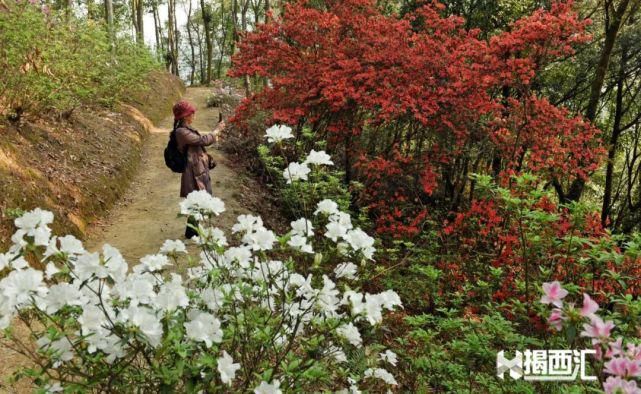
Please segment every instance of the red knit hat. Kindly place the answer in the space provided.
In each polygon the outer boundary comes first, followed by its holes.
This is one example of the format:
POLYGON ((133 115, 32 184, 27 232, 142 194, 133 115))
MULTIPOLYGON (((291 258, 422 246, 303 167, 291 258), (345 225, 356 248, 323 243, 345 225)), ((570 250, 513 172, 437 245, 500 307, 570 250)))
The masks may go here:
POLYGON ((173 112, 175 120, 179 120, 184 118, 196 112, 196 108, 189 102, 185 100, 181 100, 173 106, 173 112))

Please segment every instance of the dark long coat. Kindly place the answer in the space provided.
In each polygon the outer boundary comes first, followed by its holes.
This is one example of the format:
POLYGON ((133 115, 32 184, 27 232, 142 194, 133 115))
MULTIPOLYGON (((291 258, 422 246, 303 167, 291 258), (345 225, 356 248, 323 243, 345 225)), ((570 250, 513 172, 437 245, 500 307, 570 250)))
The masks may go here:
POLYGON ((188 126, 182 126, 176 129, 176 139, 179 151, 184 152, 187 148, 187 166, 181 177, 181 184, 180 197, 186 197, 190 192, 198 190, 205 190, 212 194, 211 178, 209 172, 209 158, 204 147, 215 143, 215 134, 209 134, 202 135, 196 130, 188 126))

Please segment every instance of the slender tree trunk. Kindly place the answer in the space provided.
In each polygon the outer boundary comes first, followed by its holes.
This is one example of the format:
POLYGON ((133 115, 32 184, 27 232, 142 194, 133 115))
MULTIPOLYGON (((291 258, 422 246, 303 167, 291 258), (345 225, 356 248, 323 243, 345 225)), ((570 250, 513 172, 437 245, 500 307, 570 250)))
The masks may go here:
POLYGON ((162 49, 161 42, 159 31, 159 21, 157 17, 157 4, 154 0, 154 2, 152 2, 152 12, 154 19, 154 25, 155 41, 156 49, 155 47, 156 54, 160 54, 162 49))
POLYGON ((164 54, 165 50, 165 46, 163 33, 161 20, 160 19, 158 7, 158 3, 154 1, 154 18, 156 22, 157 20, 157 27, 156 36, 158 40, 160 53, 164 54))
MULTIPOLYGON (((247 13, 250 1, 251 0, 243 0, 243 6, 241 10, 241 23, 242 31, 245 32, 247 31, 247 13)), ((245 74, 243 82, 245 91, 245 97, 249 97, 251 93, 250 76, 245 74)), ((238 38, 239 40, 239 35, 238 38)))
POLYGON ((230 55, 234 55, 236 48, 236 44, 238 40, 238 29, 239 31, 238 22, 238 0, 233 0, 232 3, 231 15, 232 17, 232 44, 231 48, 230 55))
MULTIPOLYGON (((606 0, 605 7, 606 18, 605 27, 605 39, 603 48, 601 52, 591 85, 590 94, 585 117, 593 123, 596 119, 602 89, 616 40, 621 26, 624 22, 629 8, 635 8, 639 5, 640 0, 633 0, 632 6, 630 7, 630 0, 621 0, 617 7, 611 10, 608 8, 612 3, 606 0)), ((581 179, 576 179, 571 185, 566 195, 559 196, 562 201, 578 201, 583 193, 585 185, 585 181, 581 179)))
POLYGON ((177 58, 174 50, 175 48, 175 31, 174 24, 175 0, 168 0, 168 49, 167 53, 168 59, 170 63, 170 68, 173 75, 178 75, 177 58))
POLYGON ((200 84, 203 85, 206 83, 206 77, 205 60, 203 54, 203 50, 202 48, 206 45, 203 45, 203 39, 201 35, 199 26, 197 24, 193 24, 192 27, 196 35, 196 40, 198 44, 199 52, 198 50, 199 66, 199 74, 200 84))
POLYGON ((208 85, 211 81, 212 77, 212 58, 213 54, 212 41, 212 9, 205 4, 205 0, 201 0, 201 9, 203 20, 203 24, 205 32, 206 58, 206 77, 205 81, 208 85))
POLYGON ((173 19, 174 33, 174 57, 176 61, 176 75, 179 76, 179 51, 181 35, 177 22, 176 3, 177 0, 173 0, 173 15, 174 21, 173 19))
POLYGON ((265 0, 264 7, 264 13, 265 13, 264 17, 265 23, 267 23, 269 22, 270 18, 269 14, 271 9, 270 4, 270 0, 265 0))
POLYGON ((139 43, 139 39, 138 30, 139 26, 137 18, 137 7, 138 9, 137 3, 142 0, 131 0, 131 18, 132 26, 135 38, 137 43, 139 43))
POLYGON ((225 53, 225 49, 227 41, 228 30, 227 29, 227 23, 225 19, 225 13, 224 0, 221 4, 221 29, 222 41, 220 44, 220 52, 217 64, 217 75, 216 73, 218 79, 222 78, 222 65, 225 53))
POLYGON ((137 41, 140 45, 144 45, 144 21, 143 17, 144 13, 144 7, 143 0, 136 0, 136 15, 137 25, 136 29, 137 33, 137 41))
POLYGON ((113 49, 114 41, 114 33, 113 10, 113 4, 112 0, 105 0, 105 16, 107 28, 107 31, 111 48, 113 49))
POLYGON ((188 38, 191 51, 191 66, 190 81, 190 85, 194 86, 196 64, 195 53, 195 46, 192 37, 191 29, 192 5, 191 1, 189 1, 188 14, 186 27, 187 29, 188 38))

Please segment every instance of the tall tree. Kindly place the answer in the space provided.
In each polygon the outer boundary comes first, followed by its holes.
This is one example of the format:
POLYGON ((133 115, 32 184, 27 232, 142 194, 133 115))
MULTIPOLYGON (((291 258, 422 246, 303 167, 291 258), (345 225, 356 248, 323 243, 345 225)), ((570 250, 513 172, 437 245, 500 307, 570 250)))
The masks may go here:
POLYGON ((168 0, 168 48, 166 57, 167 59, 168 67, 173 75, 179 75, 178 64, 178 58, 176 48, 176 39, 175 16, 175 0, 168 0))
MULTIPOLYGON (((591 84, 588 102, 585 112, 586 119, 592 122, 596 120, 600 102, 602 97, 602 90, 614 48, 621 26, 626 23, 627 19, 636 11, 641 4, 641 0, 605 0, 603 3, 604 25, 604 41, 594 73, 591 84)), ((555 180, 555 185, 560 201, 578 201, 582 195, 585 187, 585 179, 577 179, 572 182, 567 192, 565 192, 559 182, 555 180)))
POLYGON ((104 4, 105 8, 105 19, 110 43, 113 49, 115 32, 114 29, 114 17, 113 4, 112 0, 105 0, 104 4))
POLYGON ((188 36, 188 40, 190 47, 191 56, 190 61, 191 70, 190 73, 190 85, 194 85, 195 77, 196 66, 195 49, 195 44, 192 35, 192 27, 191 29, 192 21, 192 2, 188 1, 189 5, 188 6, 188 11, 186 27, 187 32, 188 36))
MULTIPOLYGON (((210 5, 206 4, 204 0, 200 0, 204 31, 206 50, 206 74, 205 83, 208 84, 212 81, 212 67, 213 47, 212 28, 213 30, 212 21, 212 15, 213 11, 210 5)), ((223 6, 221 3, 221 7, 223 6)))

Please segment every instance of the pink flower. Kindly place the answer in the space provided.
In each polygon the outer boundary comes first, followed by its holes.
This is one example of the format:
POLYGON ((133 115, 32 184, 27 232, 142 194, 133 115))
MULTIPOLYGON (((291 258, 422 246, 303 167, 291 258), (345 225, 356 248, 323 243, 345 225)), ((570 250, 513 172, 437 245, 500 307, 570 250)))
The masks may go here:
POLYGON ((606 358, 613 358, 618 356, 622 356, 624 355, 622 342, 623 341, 622 337, 620 337, 615 341, 610 344, 608 349, 605 354, 606 358))
POLYGON ((613 394, 617 393, 630 394, 641 394, 641 390, 637 386, 636 381, 627 381, 618 377, 608 377, 608 379, 604 382, 603 387, 606 394, 613 394))
POLYGON ((542 287, 545 294, 541 298, 540 302, 544 304, 552 304, 559 308, 563 307, 562 306, 562 300, 568 293, 568 291, 562 288, 560 282, 556 281, 549 283, 543 283, 542 287))
POLYGON ((633 360, 623 357, 614 358, 604 364, 604 372, 608 373, 608 374, 626 378, 631 377, 636 377, 641 376, 641 362, 633 360))
POLYGON ((561 309, 557 308, 553 309, 547 321, 549 325, 556 329, 557 331, 561 331, 563 322, 562 322, 565 318, 561 309))
POLYGON ((593 316, 590 324, 586 323, 583 325, 584 331, 580 332, 580 336, 584 337, 588 337, 592 338, 592 344, 607 343, 610 337, 611 331, 615 326, 612 321, 603 322, 601 318, 597 316, 593 316))
POLYGON ((598 305, 588 294, 584 293, 584 295, 583 306, 580 312, 581 316, 586 317, 592 318, 597 310, 600 309, 598 305))
POLYGON ((635 345, 631 343, 627 343, 627 349, 626 353, 627 357, 633 360, 637 361, 641 361, 641 345, 635 345))

